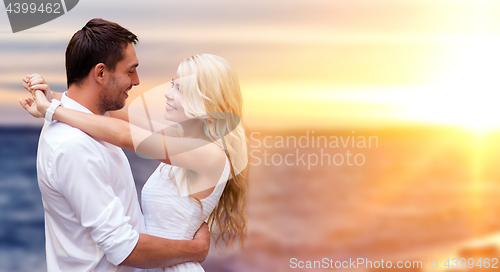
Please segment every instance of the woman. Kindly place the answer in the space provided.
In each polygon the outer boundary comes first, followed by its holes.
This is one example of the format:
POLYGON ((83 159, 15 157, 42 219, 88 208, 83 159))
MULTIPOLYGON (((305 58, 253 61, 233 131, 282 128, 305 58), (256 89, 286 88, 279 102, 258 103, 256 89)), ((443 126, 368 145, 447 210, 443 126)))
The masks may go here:
MULTIPOLYGON (((167 106, 164 116, 166 120, 171 121, 177 124, 155 132, 145 128, 151 127, 151 120, 144 120, 136 125, 128 123, 129 116, 124 112, 110 112, 111 117, 89 114, 60 107, 55 108, 52 118, 80 129, 93 137, 158 160, 160 164, 144 186, 142 192, 142 205, 148 234, 171 239, 192 239, 196 231, 206 220, 217 243, 222 240, 228 246, 238 240, 241 246, 246 235, 247 218, 245 212, 245 198, 246 184, 244 173, 247 162, 245 133, 240 121, 242 110, 242 99, 236 74, 227 61, 220 57, 208 54, 202 54, 193 56, 182 61, 177 70, 177 76, 172 80, 170 89, 165 93, 167 106)), ((42 78, 25 78, 25 87, 34 94, 37 110, 29 110, 34 117, 44 117, 51 104, 47 98, 52 93, 42 78), (47 97, 42 94, 39 90, 44 91, 47 97)), ((175 266, 150 271, 204 271, 199 263, 186 263, 175 266)))

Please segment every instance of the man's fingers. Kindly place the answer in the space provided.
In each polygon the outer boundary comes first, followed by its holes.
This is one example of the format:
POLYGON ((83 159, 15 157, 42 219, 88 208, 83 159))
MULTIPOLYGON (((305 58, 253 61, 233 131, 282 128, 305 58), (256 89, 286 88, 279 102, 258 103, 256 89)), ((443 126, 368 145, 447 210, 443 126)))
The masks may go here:
POLYGON ((32 91, 33 89, 32 95, 34 91, 42 91, 45 96, 47 100, 51 100, 51 95, 50 88, 48 84, 38 84, 31 87, 32 91))
POLYGON ((27 90, 31 92, 31 88, 25 83, 23 83, 23 87, 27 90))
POLYGON ((25 81, 28 85, 29 86, 34 85, 40 83, 45 83, 42 76, 37 74, 34 74, 26 76, 26 81, 25 81))
POLYGON ((210 236, 208 224, 207 224, 204 222, 200 227, 195 234, 195 238, 202 239, 206 239, 208 237, 209 240, 210 236))
POLYGON ((34 73, 36 74, 26 75, 27 76, 23 77, 23 81, 27 83, 29 83, 29 80, 34 77, 38 75, 39 74, 34 73))
POLYGON ((44 84, 45 82, 45 80, 40 76, 30 79, 29 84, 29 85, 44 84))
POLYGON ((201 241, 203 246, 204 255, 203 259, 200 259, 199 262, 203 262, 208 254, 210 246, 210 236, 208 224, 207 225, 204 221, 200 227, 195 234, 194 240, 201 241))
POLYGON ((208 229, 208 224, 204 222, 203 222, 199 229, 198 228, 198 232, 208 232, 209 228, 208 229))
POLYGON ((45 93, 49 88, 50 87, 46 84, 38 84, 34 85, 30 86, 30 87, 32 91, 39 90, 44 92, 45 93))
POLYGON ((205 222, 204 221, 200 227, 200 229, 206 230, 208 233, 209 229, 208 224, 205 222))
POLYGON ((36 76, 30 78, 29 80, 31 85, 42 83, 46 83, 45 82, 44 78, 40 75, 36 75, 36 76))

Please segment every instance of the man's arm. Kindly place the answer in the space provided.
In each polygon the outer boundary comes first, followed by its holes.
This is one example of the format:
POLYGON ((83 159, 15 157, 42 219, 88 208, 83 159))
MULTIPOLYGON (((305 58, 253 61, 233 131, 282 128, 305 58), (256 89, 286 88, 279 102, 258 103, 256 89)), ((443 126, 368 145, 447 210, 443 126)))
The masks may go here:
POLYGON ((57 180, 54 185, 61 194, 65 196, 75 215, 81 223, 83 227, 89 231, 90 235, 99 248, 105 253, 108 260, 115 265, 124 265, 145 268, 163 267, 190 261, 203 261, 208 251, 210 240, 207 226, 202 227, 198 232, 193 240, 171 240, 139 233, 133 229, 129 222, 130 218, 125 213, 125 209, 120 200, 115 193, 110 179, 108 165, 103 159, 103 155, 91 138, 82 135, 66 140, 58 146, 54 154, 54 163, 57 180))
POLYGON ((175 240, 163 239, 158 237, 145 234, 140 234, 139 240, 135 248, 131 253, 120 265, 130 266, 140 268, 148 268, 165 267, 175 265, 181 263, 193 261, 202 262, 207 256, 210 244, 210 237, 207 224, 204 222, 196 234, 194 240, 175 240))

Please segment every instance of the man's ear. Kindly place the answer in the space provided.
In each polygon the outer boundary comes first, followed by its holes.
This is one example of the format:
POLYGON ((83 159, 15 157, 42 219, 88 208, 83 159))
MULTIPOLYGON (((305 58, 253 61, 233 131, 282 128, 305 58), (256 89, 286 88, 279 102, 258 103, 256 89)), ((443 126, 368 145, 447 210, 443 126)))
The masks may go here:
POLYGON ((92 72, 93 73, 93 77, 95 81, 101 84, 103 84, 104 77, 107 76, 107 70, 105 64, 101 63, 98 63, 94 68, 92 72))

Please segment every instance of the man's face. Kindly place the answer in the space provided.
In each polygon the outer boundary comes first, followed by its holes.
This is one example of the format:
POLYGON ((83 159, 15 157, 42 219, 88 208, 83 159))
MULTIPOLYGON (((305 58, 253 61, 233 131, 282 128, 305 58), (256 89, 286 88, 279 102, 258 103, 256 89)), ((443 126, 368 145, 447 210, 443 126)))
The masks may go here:
POLYGON ((124 58, 116 64, 114 71, 108 71, 108 76, 100 94, 100 109, 102 112, 116 110, 123 108, 128 97, 128 91, 134 86, 139 85, 140 81, 136 69, 138 65, 138 60, 133 45, 129 43, 124 50, 124 58))

